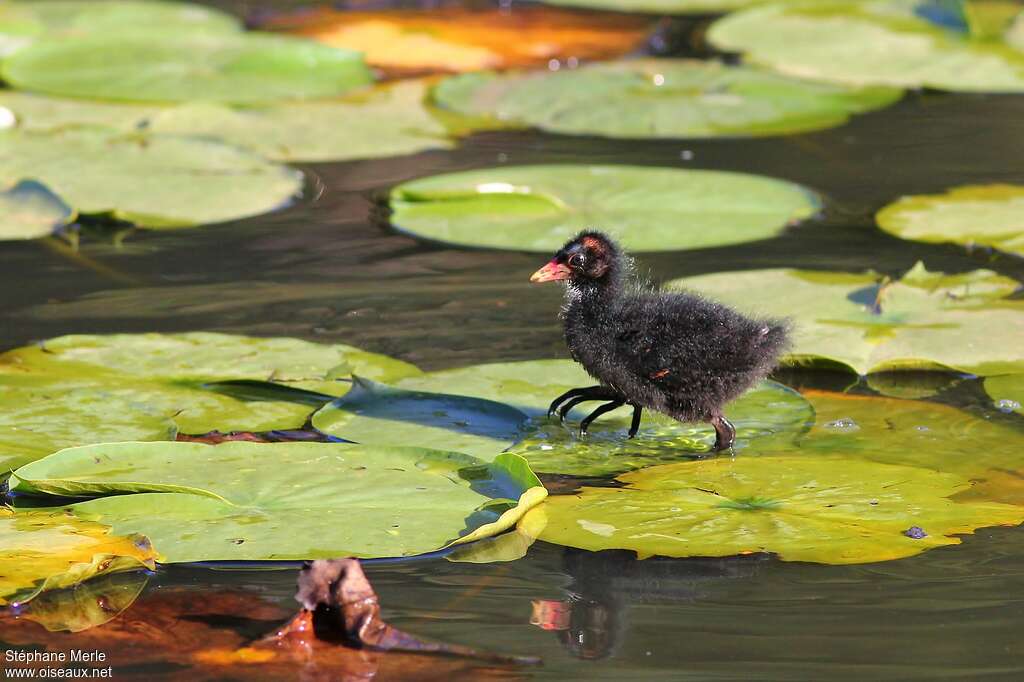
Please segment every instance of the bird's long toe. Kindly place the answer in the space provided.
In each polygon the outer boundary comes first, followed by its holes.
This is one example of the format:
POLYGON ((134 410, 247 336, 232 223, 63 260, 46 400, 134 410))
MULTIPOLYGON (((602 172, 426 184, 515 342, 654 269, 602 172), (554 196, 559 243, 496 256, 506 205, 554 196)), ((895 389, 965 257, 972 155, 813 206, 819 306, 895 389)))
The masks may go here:
POLYGON ((580 436, 586 436, 588 428, 593 421, 602 415, 608 412, 618 408, 625 404, 623 400, 614 400, 597 408, 589 415, 580 422, 580 436))

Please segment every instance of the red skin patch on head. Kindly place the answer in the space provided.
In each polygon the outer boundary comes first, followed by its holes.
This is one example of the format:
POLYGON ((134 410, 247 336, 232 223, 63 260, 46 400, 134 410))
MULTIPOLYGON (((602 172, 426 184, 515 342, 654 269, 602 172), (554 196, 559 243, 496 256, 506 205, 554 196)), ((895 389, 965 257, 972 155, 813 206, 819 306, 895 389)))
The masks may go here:
POLYGON ((584 237, 581 241, 582 246, 597 254, 602 254, 606 252, 606 246, 604 242, 594 237, 584 237))
POLYGON ((650 379, 658 379, 662 378, 666 376, 670 373, 670 369, 662 369, 650 375, 650 379))

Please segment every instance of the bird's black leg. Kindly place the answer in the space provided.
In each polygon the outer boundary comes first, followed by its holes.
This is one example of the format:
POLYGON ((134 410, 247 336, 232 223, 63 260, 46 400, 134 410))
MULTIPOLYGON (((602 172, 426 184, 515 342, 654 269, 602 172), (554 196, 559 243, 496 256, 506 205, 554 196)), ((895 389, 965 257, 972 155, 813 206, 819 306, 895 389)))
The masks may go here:
POLYGON ((639 405, 633 404, 633 412, 631 424, 628 434, 628 438, 633 438, 638 432, 641 420, 642 410, 643 408, 639 405))
POLYGON ((580 436, 586 435, 589 425, 598 417, 608 412, 618 408, 625 404, 625 401, 618 399, 613 400, 613 401, 600 406, 580 422, 580 436))
POLYGON ((709 420, 716 432, 716 440, 712 450, 719 451, 731 449, 734 445, 736 432, 734 427, 728 419, 721 415, 716 415, 709 420))
POLYGON ((586 395, 582 395, 573 398, 565 402, 556 412, 558 415, 561 422, 564 422, 565 419, 570 410, 578 404, 595 399, 586 395))
POLYGON ((600 386, 590 386, 592 387, 579 388, 575 388, 568 391, 559 396, 550 404, 548 412, 548 417, 552 416, 560 405, 568 399, 582 396, 596 389, 603 388, 600 386))

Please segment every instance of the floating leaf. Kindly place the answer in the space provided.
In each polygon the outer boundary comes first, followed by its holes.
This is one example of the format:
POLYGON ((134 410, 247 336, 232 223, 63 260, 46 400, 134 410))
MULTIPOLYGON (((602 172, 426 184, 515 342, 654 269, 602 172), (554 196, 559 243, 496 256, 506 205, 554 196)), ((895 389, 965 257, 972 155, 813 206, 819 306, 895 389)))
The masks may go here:
MULTIPOLYGON (((958 475, 977 483, 996 478, 997 472, 1023 467, 1024 431, 1003 423, 940 403, 818 391, 805 391, 803 395, 809 400, 817 416, 815 426, 797 440, 799 452, 815 457, 838 454, 884 463, 919 467, 958 475), (970 443, 968 455, 965 450, 965 443, 970 443)), ((1017 503, 1020 498, 1006 498, 993 489, 988 500, 1000 502, 1017 503)), ((794 449, 788 448, 784 453, 792 454, 794 449)))
POLYGON ((61 40, 93 35, 98 36, 122 35, 126 32, 145 31, 149 32, 170 31, 192 34, 199 33, 235 33, 241 30, 241 23, 231 15, 197 4, 165 1, 105 0, 49 0, 45 2, 31 1, 5 2, 0 11, 0 55, 6 55, 43 37, 61 40))
POLYGON ((641 558, 654 555, 675 557, 712 556, 773 552, 783 560, 838 564, 876 562, 912 556, 930 548, 961 543, 957 536, 984 526, 1015 525, 1024 521, 1024 508, 994 503, 957 503, 948 498, 971 487, 969 481, 958 476, 926 469, 828 457, 741 457, 662 465, 619 476, 624 488, 584 488, 580 494, 550 497, 544 506, 548 521, 540 539, 587 550, 623 549, 636 551, 641 558), (903 533, 914 525, 926 530, 927 536, 916 540, 903 533))
POLYGON ((41 40, 15 52, 0 64, 0 74, 6 82, 19 89, 55 95, 140 102, 212 101, 246 103, 335 96, 372 82, 372 77, 359 53, 327 47, 310 41, 252 33, 202 33, 157 31, 127 32, 111 35, 92 35, 80 38, 41 40))
POLYGON ((350 388, 347 378, 354 371, 388 381, 420 372, 413 365, 344 345, 323 345, 290 338, 264 339, 200 332, 177 334, 70 335, 0 354, 0 473, 66 447, 99 442, 174 439, 176 432, 199 434, 216 431, 295 429, 303 426, 314 409, 350 388))
POLYGON ((729 15, 713 24, 708 33, 708 40, 720 49, 743 52, 747 59, 790 75, 858 86, 877 85, 904 87, 928 87, 955 91, 1024 92, 1024 52, 1017 51, 1004 44, 969 40, 967 36, 935 25, 916 14, 917 0, 881 0, 870 2, 820 0, 809 3, 778 3, 761 5, 729 15))
POLYGON ((154 131, 191 135, 207 136, 255 151, 271 159, 285 161, 336 161, 393 156, 452 146, 447 129, 425 106, 426 87, 423 81, 411 80, 360 91, 339 99, 286 103, 259 108, 234 109, 214 104, 190 104, 167 109, 153 119, 150 125, 154 131))
POLYGON ((726 172, 631 166, 544 165, 492 168, 427 177, 399 185, 391 191, 392 225, 420 237, 460 245, 527 251, 552 252, 582 229, 601 225, 615 234, 632 251, 667 251, 733 244, 768 238, 782 231, 786 225, 814 215, 819 206, 817 198, 802 186, 766 177, 726 172))
POLYGON ((11 182, 25 178, 39 179, 81 214, 108 215, 149 228, 183 227, 228 221, 272 211, 288 203, 302 189, 302 174, 239 149, 211 141, 159 135, 116 135, 100 130, 81 129, 50 133, 13 130, 0 133, 0 182, 11 182))
POLYGON ((1024 403, 1024 374, 987 377, 984 382, 985 391, 993 400, 995 406, 1003 412, 1014 412, 1024 415, 1022 407, 1024 403))
POLYGON ((44 185, 34 181, 21 181, 9 189, 0 191, 0 241, 19 239, 32 239, 51 235, 72 219, 74 215, 73 211, 44 185))
MULTIPOLYGON (((645 412, 639 433, 633 440, 626 437, 632 412, 626 408, 607 414, 592 424, 585 439, 578 436, 576 420, 601 403, 586 403, 576 408, 564 425, 545 416, 552 399, 572 388, 591 385, 595 383, 577 363, 567 360, 534 361, 486 364, 413 376, 398 382, 398 386, 411 390, 438 391, 504 403, 530 416, 532 420, 521 428, 522 439, 510 450, 524 456, 535 471, 583 476, 600 476, 703 454, 714 438, 713 428, 705 424, 684 424, 649 411, 645 412)), ((765 382, 730 405, 726 411, 738 429, 738 448, 742 450, 752 443, 763 449, 779 442, 788 443, 813 423, 814 414, 808 403, 795 392, 773 382, 765 382)), ((346 435, 345 429, 338 429, 337 435, 346 435)))
POLYGON ((352 389, 341 398, 323 407, 312 416, 312 425, 319 431, 363 444, 427 447, 437 449, 443 448, 490 460, 518 439, 526 415, 503 403, 458 395, 404 390, 357 378, 352 389))
POLYGON ((29 601, 43 591, 69 587, 96 576, 119 571, 153 567, 154 553, 148 540, 140 536, 121 536, 111 533, 110 527, 78 518, 61 510, 46 509, 13 511, 0 506, 0 606, 29 601))
POLYGON ((692 60, 648 59, 586 65, 578 69, 504 74, 467 74, 447 79, 435 88, 434 97, 439 105, 466 115, 489 116, 503 125, 521 125, 558 133, 623 138, 676 138, 773 135, 833 127, 846 122, 851 115, 884 107, 899 99, 900 91, 887 88, 858 88, 812 83, 747 67, 692 60))
POLYGON ((1004 298, 1017 288, 1017 282, 983 269, 956 275, 928 272, 920 262, 899 280, 891 281, 875 274, 832 273, 777 269, 712 274, 672 281, 668 287, 692 289, 761 315, 794 316, 793 348, 787 360, 790 364, 821 364, 861 374, 902 369, 944 369, 984 375, 1018 371, 1024 364, 1016 342, 1024 333, 1024 302, 1004 298))
POLYGON ((331 45, 363 52, 368 63, 398 73, 433 71, 461 71, 518 66, 547 66, 551 60, 595 60, 616 57, 640 47, 651 26, 651 19, 613 14, 583 13, 526 6, 514 8, 441 6, 425 10, 405 9, 368 12, 319 9, 273 19, 269 25, 331 45))
POLYGON ((985 246, 1024 256, 1024 185, 995 184, 991 185, 973 185, 954 188, 943 194, 906 196, 883 208, 876 216, 877 223, 882 230, 904 239, 936 243, 953 242, 959 244, 985 246))
POLYGON ((149 580, 149 575, 142 571, 107 574, 69 588, 41 593, 19 614, 20 618, 38 623, 50 632, 82 632, 109 622, 129 609, 142 592, 149 580))
POLYGON ((112 525, 116 532, 146 532, 165 561, 307 559, 343 556, 374 557, 415 555, 498 533, 510 527, 546 494, 522 458, 505 454, 489 464, 465 455, 417 448, 391 448, 319 443, 268 444, 233 442, 212 446, 194 442, 106 444, 67 449, 19 469, 11 480, 13 491, 64 495, 112 495, 71 505, 75 515, 112 525))

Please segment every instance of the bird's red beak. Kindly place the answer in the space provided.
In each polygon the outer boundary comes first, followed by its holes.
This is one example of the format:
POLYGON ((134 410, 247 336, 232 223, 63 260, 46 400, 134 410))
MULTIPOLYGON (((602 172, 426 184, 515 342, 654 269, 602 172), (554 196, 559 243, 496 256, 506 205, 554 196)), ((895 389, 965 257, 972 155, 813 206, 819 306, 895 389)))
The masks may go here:
POLYGON ((571 275, 571 270, 565 265, 557 262, 554 258, 548 263, 533 274, 530 278, 530 282, 537 283, 565 280, 569 279, 571 275))

